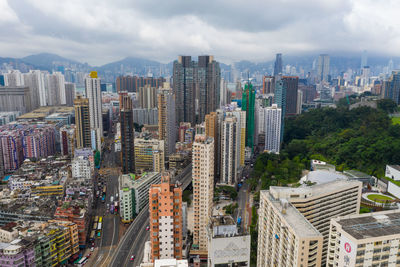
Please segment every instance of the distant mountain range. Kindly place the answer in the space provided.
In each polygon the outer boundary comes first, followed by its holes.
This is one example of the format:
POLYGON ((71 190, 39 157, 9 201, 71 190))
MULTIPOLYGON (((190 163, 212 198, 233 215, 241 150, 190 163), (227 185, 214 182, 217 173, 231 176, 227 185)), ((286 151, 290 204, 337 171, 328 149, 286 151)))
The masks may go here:
MULTIPOLYGON (((38 69, 50 71, 64 70, 69 68, 85 72, 96 70, 107 80, 113 80, 116 76, 125 74, 144 75, 151 73, 155 76, 172 76, 172 62, 166 64, 151 60, 141 58, 129 57, 100 66, 92 66, 54 54, 46 53, 41 53, 20 58, 0 58, 0 64, 7 63, 22 71, 29 71, 29 69, 38 69)), ((248 72, 251 74, 258 73, 263 74, 272 72, 273 65, 273 61, 261 62, 257 63, 243 60, 230 65, 222 63, 220 65, 223 72, 229 72, 233 69, 239 73, 248 72)), ((350 68, 356 70, 360 68, 360 55, 339 55, 331 55, 331 70, 337 74, 350 68)), ((307 71, 311 69, 318 55, 292 56, 283 55, 283 66, 288 64, 299 69, 300 67, 307 71)), ((389 57, 370 56, 367 61, 373 70, 376 67, 381 69, 383 66, 387 66, 390 59, 389 57)), ((400 62, 399 58, 392 58, 395 63, 400 62)), ((400 66, 394 64, 395 68, 400 66)))

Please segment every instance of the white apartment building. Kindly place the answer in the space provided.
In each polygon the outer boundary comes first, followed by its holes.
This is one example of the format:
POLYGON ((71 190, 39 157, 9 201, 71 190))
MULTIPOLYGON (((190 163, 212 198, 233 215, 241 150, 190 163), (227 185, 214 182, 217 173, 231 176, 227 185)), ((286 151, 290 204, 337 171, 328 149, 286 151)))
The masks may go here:
POLYGON ((327 267, 341 266, 370 267, 387 266, 389 267, 400 266, 400 254, 399 249, 400 241, 400 211, 398 210, 377 212, 365 214, 359 214, 335 218, 331 220, 329 239, 329 245, 327 257, 327 267))
POLYGON ((275 153, 279 153, 280 149, 281 126, 281 120, 282 112, 281 108, 278 108, 277 104, 274 104, 270 107, 264 108, 264 120, 265 120, 264 124, 265 130, 264 129, 265 135, 265 150, 269 152, 275 153))
POLYGON ((81 178, 88 179, 88 180, 92 178, 92 167, 90 162, 88 158, 83 156, 76 156, 78 157, 74 157, 72 161, 72 178, 76 179, 81 178))
POLYGON ((30 70, 30 72, 28 73, 23 74, 24 82, 24 84, 30 88, 30 93, 31 97, 32 105, 36 107, 41 106, 46 106, 48 97, 45 84, 45 79, 46 73, 39 70, 30 70))
POLYGON ((285 187, 280 187, 270 186, 270 194, 276 199, 287 199, 302 215, 306 219, 323 235, 322 259, 322 265, 325 264, 328 246, 330 219, 345 215, 358 214, 360 206, 362 187, 362 183, 358 181, 342 180, 336 180, 311 186, 305 186, 297 188, 285 187))
POLYGON ((66 103, 65 84, 65 80, 64 75, 60 72, 53 72, 53 74, 47 74, 45 77, 45 85, 47 93, 47 98, 48 96, 47 103, 49 105, 65 105, 66 103))
POLYGON ((97 75, 97 72, 93 71, 86 77, 85 82, 86 97, 89 99, 90 126, 92 134, 92 149, 101 151, 101 139, 103 136, 103 132, 102 109, 102 98, 100 84, 100 79, 97 75))
POLYGON ((214 139, 202 134, 195 136, 195 140, 193 144, 192 157, 192 168, 193 190, 193 221, 194 225, 193 234, 193 250, 198 251, 199 254, 207 254, 207 229, 212 212, 213 202, 214 172, 214 139))
POLYGON ((310 222, 306 220, 298 210, 284 198, 276 198, 270 191, 264 190, 260 192, 260 202, 258 226, 258 240, 257 267, 286 267, 290 266, 292 267, 321 266, 322 248, 323 236, 310 222))
POLYGON ((237 142, 237 146, 239 149, 238 159, 237 159, 240 164, 240 166, 244 166, 245 160, 245 144, 246 124, 246 111, 243 111, 239 108, 237 108, 232 111, 228 111, 226 112, 226 116, 234 115, 237 119, 237 139, 236 137, 237 142))
POLYGON ((119 176, 120 208, 120 215, 122 222, 131 222, 136 215, 148 204, 149 198, 149 190, 152 184, 160 184, 161 180, 161 174, 156 172, 150 172, 148 173, 144 173, 141 177, 131 174, 126 174, 119 176))
POLYGON ((220 184, 233 185, 237 182, 237 174, 239 165, 240 153, 239 148, 237 143, 237 139, 239 135, 237 133, 238 128, 237 125, 237 118, 234 116, 227 116, 222 123, 221 138, 221 171, 220 184))
POLYGON ((175 146, 177 139, 176 115, 175 112, 175 97, 169 83, 165 82, 162 89, 159 90, 158 95, 158 115, 159 135, 159 139, 163 139, 165 143, 165 149, 164 149, 166 156, 167 156, 175 152, 175 146))
POLYGON ((24 84, 24 80, 22 74, 19 70, 9 70, 8 73, 4 73, 4 82, 5 86, 23 86, 24 84))

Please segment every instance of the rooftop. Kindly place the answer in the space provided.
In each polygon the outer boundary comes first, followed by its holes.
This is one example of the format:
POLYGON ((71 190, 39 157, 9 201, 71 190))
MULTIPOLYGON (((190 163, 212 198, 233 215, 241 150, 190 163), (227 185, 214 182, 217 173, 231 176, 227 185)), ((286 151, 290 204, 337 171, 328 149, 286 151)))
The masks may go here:
POLYGON ((313 183, 320 184, 331 182, 337 180, 347 180, 348 178, 347 176, 342 173, 325 169, 321 169, 323 170, 317 170, 309 172, 307 175, 302 178, 301 179, 302 182, 309 182, 313 183))
POLYGON ((27 119, 38 119, 42 118, 43 119, 47 116, 53 113, 68 113, 72 114, 74 112, 74 108, 73 107, 63 106, 44 106, 27 113, 26 113, 18 117, 18 120, 27 119))
POLYGON ((273 197, 269 190, 261 190, 261 194, 266 196, 275 208, 277 210, 281 211, 279 215, 285 220, 299 237, 318 237, 323 235, 309 222, 304 217, 296 208, 285 199, 277 199, 273 197))
POLYGON ((388 165, 388 166, 397 170, 400 171, 400 165, 388 165))
POLYGON ((359 240, 362 239, 380 237, 392 235, 396 235, 400 234, 400 210, 390 210, 392 211, 374 212, 375 213, 362 214, 336 218, 335 220, 338 224, 342 226, 342 229, 354 238, 359 240))

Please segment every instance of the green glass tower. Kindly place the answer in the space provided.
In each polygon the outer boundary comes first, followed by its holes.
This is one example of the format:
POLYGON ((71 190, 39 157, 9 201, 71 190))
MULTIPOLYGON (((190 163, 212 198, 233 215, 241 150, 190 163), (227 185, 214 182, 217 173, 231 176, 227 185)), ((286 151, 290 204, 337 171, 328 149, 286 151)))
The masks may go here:
POLYGON ((251 148, 253 152, 254 144, 254 128, 255 124, 254 120, 255 114, 255 91, 252 86, 253 85, 249 82, 245 86, 245 88, 242 95, 242 111, 246 111, 246 143, 245 141, 246 146, 251 148))

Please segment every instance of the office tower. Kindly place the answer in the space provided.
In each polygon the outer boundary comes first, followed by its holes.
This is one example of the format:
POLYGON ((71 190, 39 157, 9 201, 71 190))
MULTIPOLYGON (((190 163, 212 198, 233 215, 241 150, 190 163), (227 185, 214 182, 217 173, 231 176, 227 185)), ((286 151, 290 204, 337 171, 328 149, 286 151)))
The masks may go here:
POLYGON ((255 133, 254 129, 255 103, 255 91, 253 88, 251 83, 247 83, 243 92, 242 97, 242 110, 247 112, 246 113, 246 146, 249 147, 253 152, 254 138, 254 133, 255 133))
POLYGON ((65 105, 66 103, 65 86, 65 80, 64 75, 60 72, 53 72, 53 74, 46 74, 45 79, 46 83, 45 83, 48 99, 48 105, 65 105))
POLYGON ((158 259, 182 259, 182 227, 183 223, 182 210, 182 188, 176 185, 170 183, 169 173, 162 173, 161 183, 151 185, 149 196, 149 218, 151 250, 151 261, 153 262, 158 259))
POLYGON ((282 109, 278 108, 277 104, 274 104, 270 107, 264 108, 264 119, 265 145, 264 149, 270 152, 275 153, 279 153, 280 149, 281 133, 282 109))
POLYGON ((229 266, 250 266, 250 252, 251 248, 250 241, 250 236, 244 231, 239 231, 239 227, 231 216, 213 216, 207 229, 208 233, 208 267, 229 266))
POLYGON ((164 140, 152 139, 146 137, 144 138, 135 138, 134 142, 135 164, 135 169, 137 173, 142 173, 148 171, 157 171, 159 165, 163 171, 165 168, 165 153, 164 151, 165 147, 164 140))
POLYGON ((220 67, 218 62, 214 60, 213 56, 205 55, 207 56, 198 56, 198 62, 197 67, 195 75, 196 90, 198 90, 196 99, 198 100, 198 112, 197 123, 203 122, 205 118, 205 115, 210 113, 214 111, 219 108, 220 98, 220 79, 221 81, 220 67))
POLYGON ((3 74, 4 78, 4 86, 16 87, 20 86, 24 86, 24 81, 22 73, 18 70, 9 70, 8 73, 5 73, 3 74))
POLYGON ((178 123, 183 122, 189 122, 194 126, 196 122, 195 117, 195 80, 194 75, 195 69, 195 65, 192 61, 190 56, 179 56, 178 60, 174 61, 173 66, 173 90, 175 95, 176 103, 176 118, 178 123))
POLYGON ((44 79, 44 73, 39 70, 32 70, 28 73, 23 74, 23 79, 25 86, 29 87, 30 91, 30 95, 31 103, 34 110, 40 106, 46 106, 47 104, 47 96, 44 79))
POLYGON ((285 106, 286 110, 285 112, 285 116, 292 116, 297 114, 297 106, 298 86, 298 77, 296 76, 282 76, 283 84, 286 94, 286 102, 285 106))
POLYGON ((76 99, 74 101, 75 117, 76 131, 76 144, 77 148, 84 148, 91 147, 91 141, 90 124, 89 103, 89 99, 85 98, 82 98, 82 96, 78 95, 76 99))
POLYGON ((193 205, 194 209, 193 214, 193 222, 194 226, 193 233, 193 243, 192 247, 195 253, 207 255, 207 233, 206 229, 209 223, 209 220, 212 214, 213 200, 214 172, 214 142, 213 138, 202 135, 196 135, 193 145, 192 156, 192 168, 193 190, 193 205))
POLYGON ((322 265, 324 267, 328 250, 329 231, 330 219, 347 215, 358 214, 360 206, 362 183, 354 180, 348 180, 341 178, 336 173, 328 171, 314 171, 307 176, 320 177, 322 181, 328 177, 335 177, 336 180, 332 180, 329 182, 315 184, 317 185, 296 188, 271 186, 269 191, 275 200, 288 200, 306 220, 308 220, 323 237, 322 256, 322 265), (337 180, 335 176, 338 176, 337 180))
POLYGON ((176 136, 176 122, 175 97, 168 83, 164 83, 164 87, 158 91, 158 123, 159 139, 164 140, 165 148, 164 150, 166 157, 175 152, 175 145, 177 137, 176 136))
POLYGON ((227 83, 225 80, 226 79, 221 78, 220 87, 220 100, 219 107, 220 107, 224 106, 230 102, 226 101, 228 100, 227 96, 228 92, 227 83))
POLYGON ((11 87, 0 87, 0 112, 5 111, 19 111, 23 114, 29 112, 33 110, 30 97, 30 89, 27 87, 11 87))
POLYGON ((280 140, 282 143, 283 139, 284 125, 284 120, 286 112, 286 87, 284 86, 284 82, 282 78, 281 77, 277 77, 275 87, 274 104, 277 104, 278 108, 280 108, 282 112, 281 119, 281 133, 280 140))
POLYGON ((205 118, 205 134, 210 137, 214 138, 214 176, 216 180, 218 180, 220 173, 219 167, 220 163, 220 156, 219 137, 220 135, 219 130, 218 117, 216 112, 210 112, 212 113, 206 115, 205 118))
POLYGON ((368 66, 368 55, 366 50, 364 50, 361 56, 361 62, 360 69, 362 69, 366 66, 368 66))
POLYGON ((400 71, 393 71, 388 81, 386 82, 385 80, 384 85, 384 90, 383 90, 385 98, 392 99, 395 103, 400 104, 400 71))
POLYGON ((283 70, 282 55, 283 54, 279 53, 275 55, 277 56, 276 57, 274 67, 274 76, 281 75, 283 70))
POLYGON ((330 69, 330 59, 329 55, 325 54, 321 54, 318 59, 317 74, 317 80, 320 82, 325 81, 323 82, 328 82, 328 77, 330 69))
POLYGON ((101 140, 103 136, 102 110, 102 99, 100 87, 100 77, 99 79, 96 71, 92 71, 89 76, 86 77, 85 82, 85 88, 86 96, 89 100, 90 127, 91 131, 92 145, 92 149, 95 150, 101 151, 101 140))
POLYGON ((270 94, 275 92, 275 77, 273 76, 263 76, 263 89, 262 93, 265 94, 270 94))
POLYGON ((134 145, 135 140, 134 135, 135 133, 132 109, 133 105, 130 96, 126 93, 120 93, 120 121, 121 143, 121 155, 122 173, 135 173, 135 149, 134 145))
POLYGON ((239 163, 238 160, 238 156, 237 135, 238 137, 237 130, 238 130, 237 123, 237 118, 233 116, 227 116, 222 123, 221 136, 221 177, 220 182, 221 184, 234 185, 237 181, 237 175, 239 163))
POLYGON ((157 89, 156 87, 152 87, 149 85, 145 85, 147 86, 141 87, 139 89, 139 96, 138 94, 139 102, 139 106, 142 108, 149 109, 158 107, 157 106, 157 89))
POLYGON ((260 202, 258 226, 257 267, 280 266, 278 267, 295 266, 299 267, 306 266, 321 266, 323 237, 314 226, 303 217, 293 205, 283 198, 281 199, 274 196, 270 191, 262 190, 260 193, 260 202))
POLYGON ((164 82, 166 81, 165 78, 161 77, 157 78, 151 77, 145 77, 131 76, 127 75, 129 76, 120 76, 116 78, 116 89, 118 93, 121 92, 138 92, 140 87, 143 87, 148 86, 157 88, 162 87, 164 82))
POLYGON ((399 222, 400 220, 400 213, 398 209, 395 210, 376 212, 364 214, 351 215, 332 219, 330 226, 328 255, 326 259, 327 267, 340 266, 398 266, 400 263, 400 254, 398 253, 400 234, 399 222))
POLYGON ((73 101, 75 97, 75 84, 73 83, 67 82, 65 83, 65 87, 66 103, 64 103, 68 106, 73 106, 73 101))

